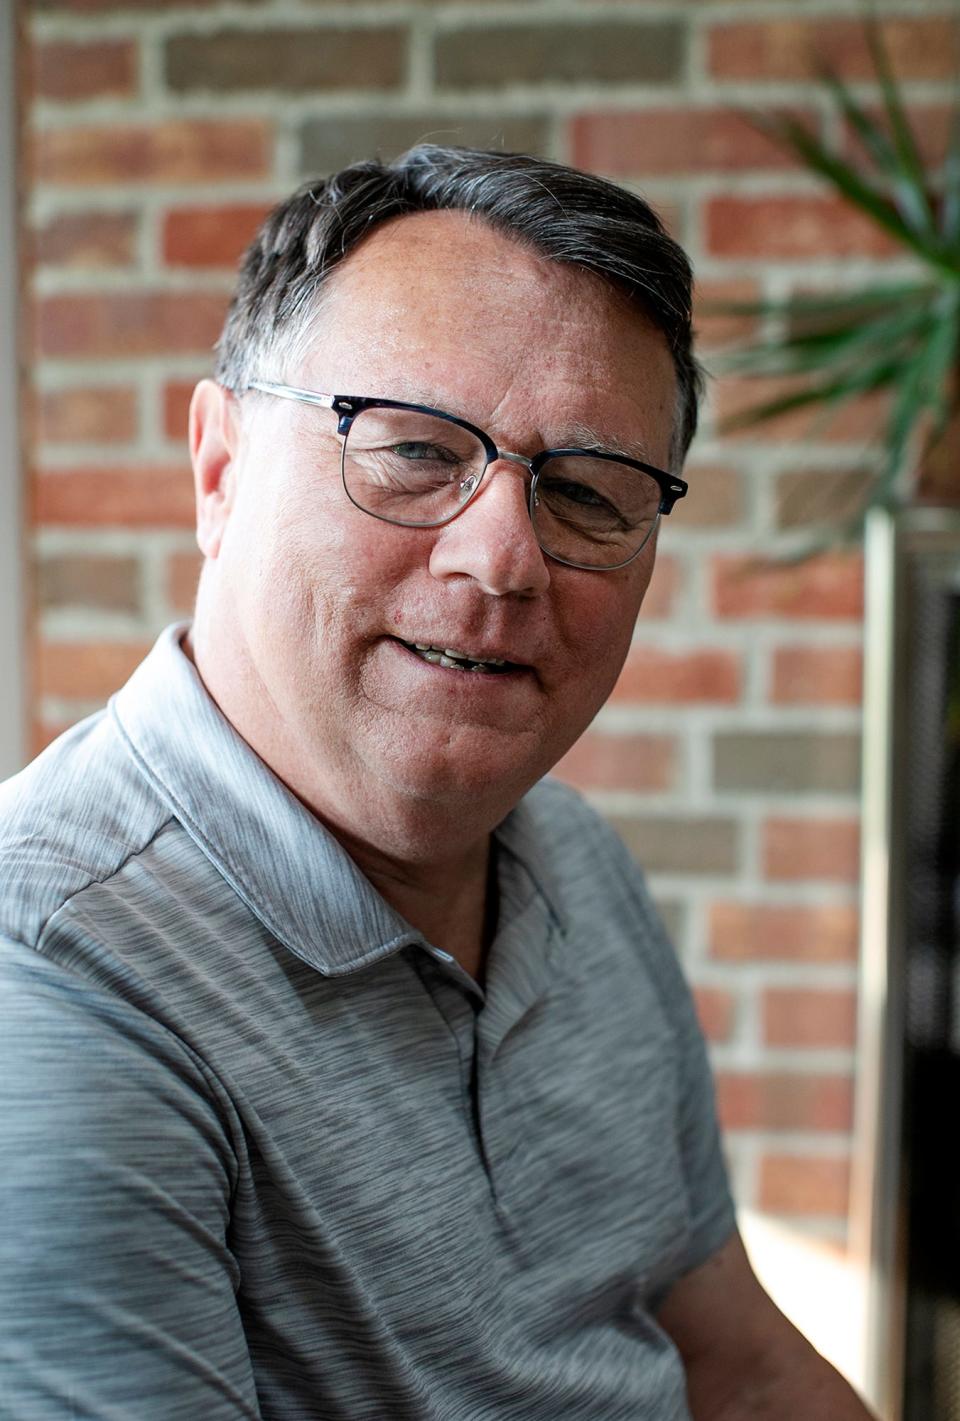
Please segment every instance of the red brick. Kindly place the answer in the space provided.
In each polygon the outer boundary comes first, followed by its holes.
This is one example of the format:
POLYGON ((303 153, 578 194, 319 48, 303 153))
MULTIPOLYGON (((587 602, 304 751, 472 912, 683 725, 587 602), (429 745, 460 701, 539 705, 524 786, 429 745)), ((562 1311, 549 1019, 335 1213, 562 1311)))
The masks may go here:
POLYGON ((766 1155, 761 1160, 757 1203, 760 1209, 776 1214, 846 1217, 849 1205, 850 1163, 846 1157, 830 1157, 783 1155, 766 1155))
POLYGON ((103 700, 122 685, 150 649, 150 643, 52 643, 41 641, 36 648, 35 677, 37 694, 88 700, 103 700))
POLYGON ((201 554, 197 551, 172 554, 168 562, 166 582, 167 595, 171 610, 177 616, 191 614, 193 610, 202 560, 201 554))
POLYGON ((680 584, 680 569, 676 559, 666 554, 658 553, 653 577, 644 599, 640 615, 640 623, 653 619, 658 620, 671 616, 680 584))
POLYGON ((597 730, 588 730, 558 763, 555 772, 559 777, 582 789, 656 791, 670 789, 674 781, 676 754, 676 743, 671 737, 651 735, 610 735, 597 730))
POLYGON ((709 649, 703 649, 686 653, 669 652, 655 646, 634 643, 613 693, 613 699, 623 701, 667 703, 736 703, 741 697, 741 663, 738 653, 709 649))
MULTIPOLYGON (((925 165, 932 168, 940 165, 947 156, 951 136, 952 106, 944 104, 917 104, 908 106, 907 115, 916 146, 925 165)), ((845 136, 845 156, 861 162, 865 156, 864 149, 858 137, 849 130, 845 136)), ((885 112, 878 106, 869 104, 864 107, 871 118, 888 129, 885 112)))
POLYGON ((720 196, 709 200, 705 208, 706 249, 714 256, 741 259, 819 261, 827 258, 866 257, 888 257, 901 251, 894 239, 868 218, 838 197, 815 195, 720 196))
POLYGON ((852 1048, 856 1042, 857 994, 851 990, 840 990, 785 988, 771 988, 763 993, 763 1030, 765 1045, 775 1047, 828 1048, 852 1048))
POLYGON ((266 177, 270 170, 273 127, 269 121, 257 119, 204 120, 186 119, 123 125, 80 125, 44 130, 34 134, 32 151, 33 175, 37 181, 71 186, 124 183, 211 183, 221 180, 266 177))
POLYGON ((776 704, 831 704, 858 705, 862 698, 862 650, 858 647, 783 647, 774 652, 772 698, 776 704))
POLYGON ((57 357, 91 356, 118 357, 209 352, 219 334, 227 308, 228 296, 219 293, 150 291, 50 296, 36 303, 36 345, 42 356, 57 357))
POLYGON ((238 204, 215 207, 179 209, 166 214, 163 230, 163 257, 167 265, 212 268, 235 268, 256 231, 271 209, 272 203, 238 204))
POLYGON ((33 88, 35 96, 42 99, 65 100, 82 100, 104 97, 125 97, 134 95, 138 86, 138 55, 136 43, 126 40, 101 40, 94 42, 53 41, 37 45, 33 50, 33 88))
MULTIPOLYGON (((751 80, 801 80, 815 78, 824 65, 850 79, 872 78, 875 72, 868 47, 865 28, 860 18, 829 20, 819 16, 808 20, 789 18, 715 25, 709 37, 708 64, 710 73, 718 77, 751 80)), ((882 21, 882 30, 894 67, 903 79, 953 79, 958 59, 957 32, 952 16, 891 17, 882 21)))
POLYGON ((876 482, 876 474, 867 467, 835 467, 823 469, 791 469, 777 475, 775 479, 775 525, 780 530, 821 528, 827 531, 852 524, 862 513, 876 482))
POLYGON ((687 212, 684 205, 679 196, 674 198, 664 195, 658 195, 656 202, 656 211, 667 233, 683 246, 687 240, 686 232, 687 212))
POLYGON ((693 990, 694 999, 701 1028, 707 1040, 713 1043, 728 1041, 732 1034, 734 1025, 736 1000, 733 993, 719 988, 696 986, 693 990))
POLYGON ((858 915, 855 907, 848 905, 800 905, 752 904, 725 901, 712 904, 709 919, 709 945, 711 955, 718 960, 741 961, 850 962, 856 959, 858 938, 858 915))
POLYGON ((756 316, 722 310, 723 307, 755 303, 761 294, 759 284, 749 277, 730 280, 697 280, 694 290, 694 321, 698 352, 736 343, 745 343, 756 333, 758 324, 756 316))
POLYGON ((36 524, 92 527, 111 526, 136 527, 193 527, 196 518, 191 473, 181 466, 146 466, 78 467, 68 470, 42 471, 33 480, 33 518, 36 524))
POLYGON ((762 829, 762 850, 763 872, 766 878, 775 881, 823 880, 850 883, 858 882, 860 867, 860 844, 859 823, 851 820, 769 818, 762 829))
POLYGON ((843 1131, 851 1128, 853 1096, 851 1079, 844 1076, 814 1074, 717 1072, 716 1079, 718 1113, 724 1130, 788 1130, 843 1131))
POLYGON ((712 602, 716 616, 736 618, 770 616, 792 618, 859 619, 863 611, 863 570, 861 554, 836 552, 811 557, 802 562, 760 563, 754 559, 722 555, 714 559, 712 571, 712 602))
POLYGON ((128 266, 134 262, 136 253, 137 219, 134 213, 111 213, 89 212, 65 214, 55 218, 33 235, 33 253, 38 264, 72 269, 113 268, 128 266))
POLYGON ((714 387, 713 409, 721 437, 740 443, 757 442, 811 441, 821 444, 867 442, 874 439, 888 416, 889 397, 884 390, 861 396, 832 410, 814 407, 799 408, 764 419, 761 423, 741 426, 735 423, 741 416, 770 402, 799 393, 804 385, 788 378, 723 376, 714 387))
MULTIPOLYGON (((119 11, 146 11, 156 13, 167 0, 122 0, 122 5, 116 0, 32 0, 32 9, 44 12, 64 12, 85 15, 119 11)), ((189 0, 189 8, 193 9, 220 3, 220 0, 189 0)))
POLYGON ((30 725, 30 754, 32 758, 37 756, 76 722, 72 720, 58 720, 54 722, 38 719, 30 725))
POLYGON ((638 111, 605 111, 580 113, 571 122, 572 160, 577 166, 614 176, 649 175, 721 172, 748 169, 782 169, 793 165, 790 157, 743 117, 727 108, 655 108, 638 111))
POLYGON ((189 407, 197 381, 193 380, 167 382, 163 392, 163 414, 164 432, 169 439, 184 440, 187 434, 189 407))
POLYGON ((36 434, 40 442, 59 443, 122 443, 135 439, 138 425, 136 391, 129 386, 111 387, 94 386, 51 390, 38 393, 36 404, 37 417, 36 434))
POLYGON ((671 516, 675 521, 670 524, 671 533, 688 528, 713 528, 736 525, 741 519, 744 509, 744 494, 742 477, 736 469, 724 466, 702 464, 698 462, 687 467, 684 476, 690 484, 690 492, 671 516))

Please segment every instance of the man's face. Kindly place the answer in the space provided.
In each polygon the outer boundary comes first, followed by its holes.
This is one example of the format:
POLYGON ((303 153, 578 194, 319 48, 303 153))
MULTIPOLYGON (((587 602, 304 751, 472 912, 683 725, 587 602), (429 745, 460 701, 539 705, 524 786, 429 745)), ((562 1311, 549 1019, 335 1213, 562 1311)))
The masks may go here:
MULTIPOLYGON (((456 810, 466 832, 489 829, 578 737, 613 689, 653 567, 654 539, 629 566, 609 573, 560 566, 540 552, 528 517, 526 470, 505 461, 490 466, 475 500, 446 527, 416 530, 384 524, 354 507, 342 492, 335 413, 248 393, 229 475, 234 485, 217 545, 216 619, 206 641, 228 647, 214 692, 243 735, 317 813, 363 839, 430 806, 456 810), (465 671, 432 664, 411 648, 416 643, 514 663, 508 672, 465 671)), ((259 371, 260 376, 328 393, 379 396, 433 405, 484 428, 501 448, 531 456, 542 448, 598 442, 623 448, 641 445, 647 462, 666 468, 675 407, 675 375, 664 337, 620 297, 586 272, 547 262, 478 221, 447 212, 404 217, 377 229, 339 268, 325 291, 307 359, 296 369, 259 371)))

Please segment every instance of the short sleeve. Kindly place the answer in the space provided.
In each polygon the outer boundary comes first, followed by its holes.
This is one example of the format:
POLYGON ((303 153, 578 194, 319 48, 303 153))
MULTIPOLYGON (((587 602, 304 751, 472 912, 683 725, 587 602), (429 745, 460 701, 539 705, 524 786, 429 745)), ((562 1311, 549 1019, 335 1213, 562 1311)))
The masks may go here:
POLYGON ((683 1274, 702 1264, 728 1240, 736 1228, 736 1215, 723 1154, 717 1115, 714 1084, 705 1042, 690 989, 673 946, 652 901, 642 872, 619 837, 615 836, 615 854, 636 906, 636 936, 675 1036, 678 1095, 677 1130, 690 1225, 688 1247, 680 1270, 683 1274))
POLYGON ((189 1050, 156 1022, 19 944, 0 938, 0 1215, 0 1415, 23 1421, 131 1421, 255 1421, 260 1413, 237 1300, 238 1271, 227 1243, 231 1184, 237 1166, 223 1112, 201 1067, 189 1050))
POLYGON ((723 1155, 715 1102, 715 1091, 705 1043, 689 990, 683 981, 682 992, 677 994, 674 1013, 679 1047, 680 1097, 679 1133, 691 1222, 690 1240, 683 1272, 687 1272, 703 1263, 727 1241, 736 1228, 736 1217, 723 1155))

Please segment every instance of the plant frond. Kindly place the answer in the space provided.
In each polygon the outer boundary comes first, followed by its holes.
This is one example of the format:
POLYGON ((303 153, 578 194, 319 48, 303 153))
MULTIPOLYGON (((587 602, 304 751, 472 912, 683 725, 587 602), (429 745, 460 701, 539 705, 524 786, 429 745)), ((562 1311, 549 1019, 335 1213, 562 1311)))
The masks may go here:
POLYGON ((799 157, 805 166, 825 179, 849 204, 868 216, 902 245, 915 253, 928 265, 944 271, 956 279, 960 279, 960 272, 944 260, 939 234, 934 231, 918 231, 906 222, 886 193, 864 178, 853 164, 832 151, 799 120, 789 115, 757 119, 757 126, 769 136, 799 157))
POLYGON ((884 350, 888 359, 911 360, 918 342, 924 339, 937 319, 936 313, 929 304, 901 307, 888 316, 877 315, 854 322, 823 324, 815 328, 798 329, 719 355, 719 371, 740 374, 789 372, 838 366, 861 360, 864 354, 876 350, 884 350))
POLYGON ((958 330, 956 311, 952 317, 947 316, 938 324, 929 341, 900 384, 887 427, 885 463, 878 480, 878 489, 882 492, 892 491, 903 476, 904 459, 925 414, 930 413, 936 420, 948 378, 957 357, 958 330))
POLYGON ((872 119, 841 80, 828 72, 824 79, 837 105, 851 129, 858 137, 877 170, 889 184, 893 200, 905 223, 922 235, 936 240, 937 228, 924 173, 919 175, 879 124, 872 119))
POLYGON ((927 294, 941 289, 940 283, 910 281, 901 283, 883 283, 848 292, 801 293, 784 298, 758 298, 753 300, 735 301, 716 300, 704 302, 701 308, 706 315, 755 317, 780 316, 787 314, 791 319, 798 318, 849 314, 853 316, 860 312, 876 308, 892 307, 915 298, 924 299, 927 294))
POLYGON ((903 375, 900 362, 885 360, 837 378, 808 384, 796 390, 729 415, 721 421, 720 427, 724 432, 754 427, 783 415, 807 408, 830 405, 835 408, 859 396, 888 388, 903 375))
POLYGON ((875 16, 868 16, 866 23, 866 33, 873 63, 881 85, 885 112, 893 137, 902 170, 917 192, 925 194, 927 187, 925 171, 918 147, 902 101, 898 84, 895 78, 881 27, 875 16))
POLYGON ((917 131, 912 127, 879 21, 872 15, 866 20, 866 34, 883 105, 876 118, 842 78, 826 72, 822 77, 833 108, 858 144, 852 158, 798 116, 783 113, 753 118, 756 127, 793 156, 837 198, 927 267, 924 279, 873 283, 852 291, 803 294, 780 299, 707 303, 706 312, 755 320, 760 324, 752 339, 717 354, 720 370, 745 380, 767 376, 783 382, 775 398, 762 398, 719 421, 722 431, 745 430, 802 410, 825 421, 860 396, 883 392, 889 398, 876 422, 875 441, 883 446, 878 472, 858 513, 833 532, 844 539, 859 535, 867 508, 895 505, 902 495, 909 460, 931 446, 960 411, 960 97, 953 109, 941 185, 925 166, 917 131))
POLYGON ((960 171, 960 100, 953 105, 949 123, 947 152, 944 165, 943 192, 940 221, 941 236, 948 250, 954 250, 956 261, 960 264, 960 171))

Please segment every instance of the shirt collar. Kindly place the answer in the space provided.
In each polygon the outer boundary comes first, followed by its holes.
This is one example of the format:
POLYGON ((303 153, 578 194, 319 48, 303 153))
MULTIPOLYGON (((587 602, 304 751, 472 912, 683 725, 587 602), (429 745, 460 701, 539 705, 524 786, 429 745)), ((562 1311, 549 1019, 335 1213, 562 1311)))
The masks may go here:
MULTIPOLYGON (((127 683, 109 702, 109 711, 125 745, 140 770, 206 856, 269 931, 306 962, 327 976, 347 973, 423 939, 375 890, 334 837, 273 773, 221 713, 179 643, 190 624, 182 621, 167 628, 127 683)), ((561 930, 566 925, 537 817, 522 802, 495 831, 502 850, 522 869, 561 930)), ((516 873, 501 856, 501 882, 516 873)))
POLYGON ((319 820, 288 790, 221 714, 179 643, 190 623, 183 622, 167 628, 127 683, 109 702, 109 712, 136 764, 193 840, 268 930, 307 963, 328 976, 352 971, 421 938, 381 897, 319 820))

